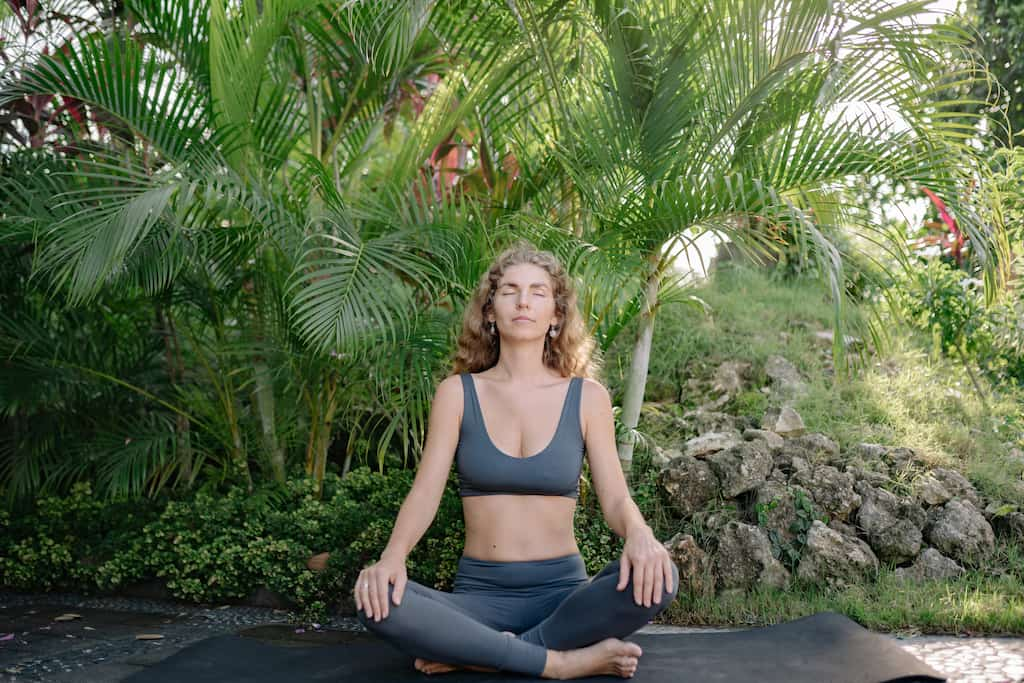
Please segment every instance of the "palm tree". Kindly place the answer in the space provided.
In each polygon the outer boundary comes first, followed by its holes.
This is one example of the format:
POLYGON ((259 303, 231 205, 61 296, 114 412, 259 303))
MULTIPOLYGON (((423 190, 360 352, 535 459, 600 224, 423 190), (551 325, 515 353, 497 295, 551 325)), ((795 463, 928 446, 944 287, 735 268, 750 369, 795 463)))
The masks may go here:
MULTIPOLYGON (((343 415, 356 425, 370 411, 406 407, 382 429, 393 437, 421 425, 431 383, 424 364, 402 350, 431 348, 434 363, 447 339, 438 336, 438 318, 422 305, 446 291, 457 297, 468 291, 464 226, 436 195, 424 193, 424 167, 467 116, 501 119, 501 104, 532 72, 509 17, 482 2, 438 3, 411 1, 384 6, 371 3, 275 1, 130 0, 115 20, 75 38, 62 50, 42 56, 6 82, 0 105, 7 108, 43 93, 57 104, 80 102, 87 124, 74 131, 50 129, 47 134, 68 153, 59 159, 58 221, 29 201, 16 219, 37 231, 37 275, 80 305, 93 302, 112 286, 134 286, 161 303, 157 314, 177 385, 184 364, 199 366, 209 400, 196 402, 195 382, 160 400, 181 418, 177 430, 204 424, 206 441, 220 444, 239 476, 252 481, 248 450, 262 450, 276 479, 284 478, 286 449, 296 435, 280 435, 282 407, 306 406, 306 472, 322 477, 336 419, 343 415), (374 401, 364 379, 366 363, 386 359, 402 394, 374 401), (258 428, 248 429, 243 416, 249 393, 258 428), (177 352, 184 347, 191 362, 183 364, 177 352), (403 111, 412 101, 416 116, 403 111)), ((23 191, 53 197, 54 188, 26 178, 23 191)))
MULTIPOLYGON (((542 12, 534 2, 508 1, 551 81, 548 106, 555 114, 557 135, 553 144, 579 205, 580 236, 642 263, 641 319, 622 410, 624 432, 636 428, 643 395, 654 323, 675 247, 713 230, 753 255, 769 255, 783 239, 805 244, 823 266, 835 306, 837 328, 842 322, 843 281, 842 254, 833 237, 840 231, 854 231, 901 257, 900 237, 882 233, 863 214, 848 207, 845 192, 852 178, 880 176, 912 186, 924 183, 953 205, 991 277, 1004 253, 993 230, 977 218, 962 194, 977 163, 965 141, 971 127, 950 121, 949 113, 966 111, 966 101, 936 101, 930 95, 948 84, 939 80, 983 78, 966 58, 967 37, 948 27, 923 25, 916 19, 928 2, 892 3, 864 0, 837 3, 808 0, 713 0, 629 0, 557 4, 542 12), (948 52, 966 55, 960 65, 943 61, 948 52)), ((618 443, 623 469, 630 469, 634 441, 626 435, 618 443)), ((842 345, 832 348, 840 369, 842 345)))

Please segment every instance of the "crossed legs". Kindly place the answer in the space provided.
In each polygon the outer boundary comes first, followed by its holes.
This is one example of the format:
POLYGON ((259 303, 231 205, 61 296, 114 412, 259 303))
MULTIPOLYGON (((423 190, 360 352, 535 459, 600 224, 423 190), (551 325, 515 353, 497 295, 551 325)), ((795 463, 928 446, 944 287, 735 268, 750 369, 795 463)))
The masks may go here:
POLYGON ((535 624, 515 637, 501 631, 496 611, 506 608, 482 593, 446 593, 408 580, 402 604, 395 606, 391 597, 393 586, 389 586, 389 615, 379 621, 368 619, 362 609, 358 613, 359 621, 370 630, 412 656, 430 661, 468 667, 484 667, 544 677, 572 677, 602 672, 613 673, 630 670, 640 653, 638 645, 617 640, 634 632, 671 604, 678 590, 678 572, 673 566, 672 591, 663 593, 660 600, 647 607, 634 603, 632 581, 621 592, 614 589, 619 580, 619 562, 613 560, 591 579, 568 591, 551 613, 529 620, 535 624), (553 667, 556 659, 561 666, 553 667))

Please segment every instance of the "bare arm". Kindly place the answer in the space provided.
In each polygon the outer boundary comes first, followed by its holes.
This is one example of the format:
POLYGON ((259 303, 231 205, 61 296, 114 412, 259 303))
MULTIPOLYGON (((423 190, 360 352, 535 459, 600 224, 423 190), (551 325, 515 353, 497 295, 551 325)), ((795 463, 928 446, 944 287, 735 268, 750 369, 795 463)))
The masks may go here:
POLYGON ((449 474, 458 440, 463 404, 461 380, 456 374, 442 381, 437 388, 431 407, 426 442, 414 482, 399 511, 394 528, 382 556, 400 558, 403 562, 432 523, 436 515, 449 474))
POLYGON ((378 621, 388 616, 388 584, 394 584, 392 599, 396 605, 400 604, 407 581, 405 562, 408 555, 434 519, 445 487, 457 444, 462 411, 462 398, 461 379, 457 376, 451 376, 442 381, 437 388, 431 407, 426 443, 413 485, 402 504, 388 543, 379 560, 361 571, 353 591, 358 611, 363 609, 368 617, 378 621))
POLYGON ((594 486, 604 518, 610 528, 621 538, 628 538, 631 531, 648 527, 639 509, 630 496, 625 478, 618 457, 611 400, 606 388, 596 381, 586 380, 581 398, 584 424, 586 449, 594 486))
POLYGON ((620 577, 617 590, 624 590, 632 577, 634 599, 637 605, 649 606, 654 602, 661 602, 664 587, 672 588, 673 576, 671 559, 665 547, 657 540, 638 507, 629 494, 627 484, 618 458, 611 401, 605 386, 588 379, 584 384, 583 403, 586 448, 594 486, 605 519, 614 532, 625 539, 620 565, 620 577))

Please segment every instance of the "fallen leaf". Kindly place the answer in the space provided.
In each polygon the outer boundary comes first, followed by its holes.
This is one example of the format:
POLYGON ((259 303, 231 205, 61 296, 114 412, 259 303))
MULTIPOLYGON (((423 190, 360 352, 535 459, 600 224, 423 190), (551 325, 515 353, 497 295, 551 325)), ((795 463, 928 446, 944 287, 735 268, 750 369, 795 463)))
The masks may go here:
POLYGON ((135 636, 135 640, 159 640, 164 638, 164 636, 160 634, 139 634, 135 636))
POLYGON ((96 629, 90 626, 83 626, 83 629, 86 630, 92 631, 96 630, 96 629))
POLYGON ((0 641, 7 641, 11 640, 15 637, 15 633, 8 633, 1 636, 0 637, 0 641))
POLYGON ((62 622, 69 621, 81 618, 81 615, 76 613, 66 613, 58 616, 54 618, 54 621, 62 622))

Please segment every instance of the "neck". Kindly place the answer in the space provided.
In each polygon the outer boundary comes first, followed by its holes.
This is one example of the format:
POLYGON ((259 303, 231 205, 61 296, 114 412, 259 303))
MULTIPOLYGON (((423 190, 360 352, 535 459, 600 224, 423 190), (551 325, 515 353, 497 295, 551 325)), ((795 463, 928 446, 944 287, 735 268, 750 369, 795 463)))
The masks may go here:
POLYGON ((507 342, 503 339, 498 360, 492 370, 497 376, 516 384, 534 386, 549 383, 557 375, 554 371, 543 364, 543 341, 513 342, 507 342))

